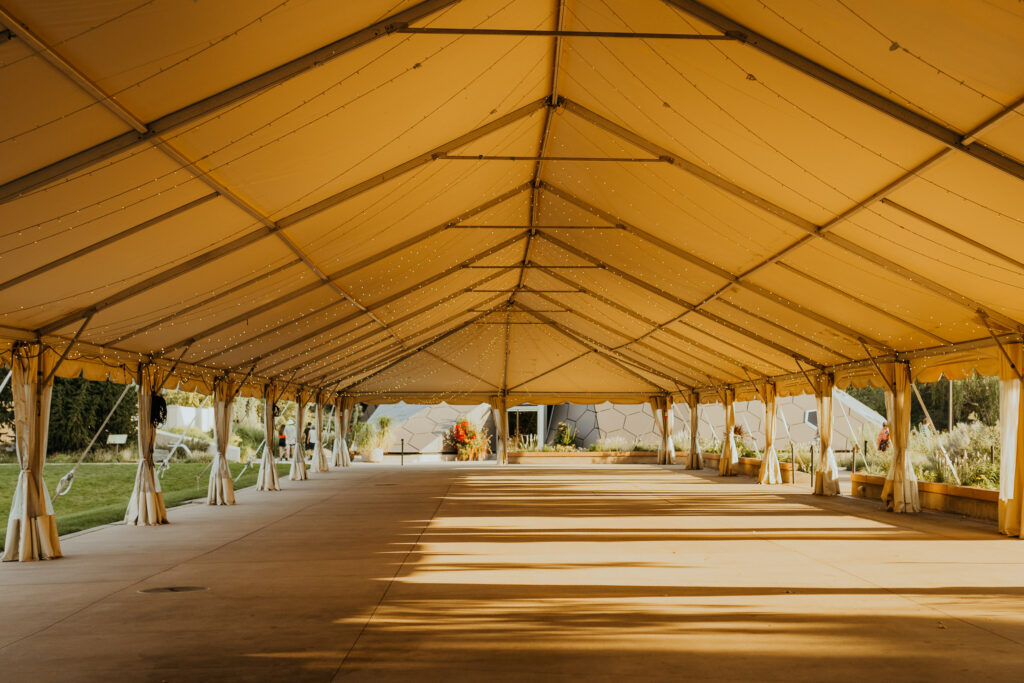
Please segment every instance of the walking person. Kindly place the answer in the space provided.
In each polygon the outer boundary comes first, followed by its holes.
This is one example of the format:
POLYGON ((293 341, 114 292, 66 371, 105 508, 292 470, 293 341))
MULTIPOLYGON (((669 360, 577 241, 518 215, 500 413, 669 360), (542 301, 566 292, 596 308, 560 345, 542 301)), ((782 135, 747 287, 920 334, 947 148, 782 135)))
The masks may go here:
POLYGON ((287 442, 285 426, 281 424, 278 429, 278 453, 281 458, 287 457, 287 442))
POLYGON ((303 447, 304 449, 303 456, 305 459, 313 447, 313 443, 310 435, 315 431, 311 423, 307 422, 303 431, 303 447))
POLYGON ((294 420, 289 419, 284 428, 284 432, 286 440, 286 446, 288 455, 292 458, 295 454, 295 450, 297 442, 297 432, 294 420))

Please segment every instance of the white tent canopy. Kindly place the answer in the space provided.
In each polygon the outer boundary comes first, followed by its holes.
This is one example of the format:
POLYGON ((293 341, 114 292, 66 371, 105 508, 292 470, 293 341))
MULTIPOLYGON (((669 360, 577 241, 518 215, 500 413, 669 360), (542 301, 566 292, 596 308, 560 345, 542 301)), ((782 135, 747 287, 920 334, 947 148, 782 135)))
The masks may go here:
POLYGON ((0 124, 0 336, 7 345, 39 339, 67 357, 59 373, 128 380, 141 362, 164 365, 184 388, 209 389, 225 373, 254 396, 268 383, 368 401, 472 402, 506 395, 508 403, 606 399, 637 402, 668 394, 717 402, 727 386, 741 399, 755 397, 754 383, 774 378, 780 395, 809 392, 813 375, 834 371, 837 385, 880 383, 876 365, 908 360, 917 379, 998 371, 1001 343, 1019 342, 1024 316, 1024 119, 1024 4, 1011 0, 984 3, 750 2, 743 0, 427 0, 423 2, 191 2, 126 0, 75 4, 3 0, 0 16, 0 89, 7 94, 0 124))

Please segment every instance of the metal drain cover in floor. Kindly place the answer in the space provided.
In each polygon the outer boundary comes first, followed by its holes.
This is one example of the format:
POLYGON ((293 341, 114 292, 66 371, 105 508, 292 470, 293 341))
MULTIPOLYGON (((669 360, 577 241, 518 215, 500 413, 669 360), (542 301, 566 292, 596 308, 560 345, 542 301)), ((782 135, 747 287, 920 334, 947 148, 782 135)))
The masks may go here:
POLYGON ((147 594, 162 593, 170 593, 191 592, 208 590, 208 587, 198 586, 169 586, 167 587, 159 587, 139 590, 138 592, 147 594))

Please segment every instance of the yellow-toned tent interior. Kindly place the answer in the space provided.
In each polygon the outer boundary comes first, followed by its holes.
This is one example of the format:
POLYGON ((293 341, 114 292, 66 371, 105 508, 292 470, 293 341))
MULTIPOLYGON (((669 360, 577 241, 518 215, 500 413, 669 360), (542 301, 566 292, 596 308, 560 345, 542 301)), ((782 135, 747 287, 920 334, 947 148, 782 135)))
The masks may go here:
POLYGON ((64 357, 57 373, 130 381, 140 364, 161 366, 180 387, 209 391, 225 376, 256 397, 268 383, 371 402, 410 401, 645 401, 656 394, 718 402, 726 389, 751 398, 768 379, 784 394, 810 391, 813 376, 829 370, 839 386, 874 382, 898 360, 918 379, 998 372, 1006 347, 1019 342, 1024 318, 1024 118, 1024 5, 1018 2, 748 2, 744 0, 533 0, 152 2, 56 3, 4 0, 0 4, 0 90, 6 94, 0 122, 0 335, 6 346, 40 342, 64 357))

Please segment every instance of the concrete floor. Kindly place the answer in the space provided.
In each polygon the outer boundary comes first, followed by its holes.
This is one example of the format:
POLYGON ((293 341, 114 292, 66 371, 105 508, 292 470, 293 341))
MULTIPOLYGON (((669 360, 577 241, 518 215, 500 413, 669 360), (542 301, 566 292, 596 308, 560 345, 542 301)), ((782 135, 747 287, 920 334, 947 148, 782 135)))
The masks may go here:
POLYGON ((65 539, 61 561, 0 565, 0 681, 403 680, 758 680, 1021 680, 1024 670, 1024 543, 996 536, 990 526, 936 514, 893 516, 871 502, 811 497, 803 486, 759 487, 748 480, 653 466, 510 467, 445 465, 399 467, 366 465, 290 483, 279 493, 240 492, 235 508, 190 505, 170 510, 172 524, 161 528, 106 527, 65 539), (205 591, 143 595, 141 588, 204 585, 205 591))

